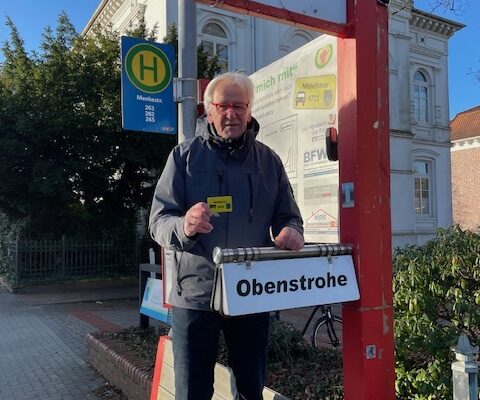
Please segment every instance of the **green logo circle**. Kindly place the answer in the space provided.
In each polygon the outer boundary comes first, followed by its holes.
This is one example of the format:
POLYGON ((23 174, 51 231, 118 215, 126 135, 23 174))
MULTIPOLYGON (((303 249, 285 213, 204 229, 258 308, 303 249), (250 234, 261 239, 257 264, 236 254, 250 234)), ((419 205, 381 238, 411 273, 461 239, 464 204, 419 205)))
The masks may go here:
POLYGON ((323 68, 329 63, 333 56, 333 47, 330 43, 328 45, 322 48, 321 48, 316 52, 315 61, 317 68, 321 69, 323 68))
POLYGON ((125 70, 128 78, 133 85, 138 89, 144 92, 151 93, 158 93, 164 90, 170 83, 172 79, 172 68, 168 58, 162 50, 151 44, 142 43, 135 45, 129 49, 125 58, 125 70))

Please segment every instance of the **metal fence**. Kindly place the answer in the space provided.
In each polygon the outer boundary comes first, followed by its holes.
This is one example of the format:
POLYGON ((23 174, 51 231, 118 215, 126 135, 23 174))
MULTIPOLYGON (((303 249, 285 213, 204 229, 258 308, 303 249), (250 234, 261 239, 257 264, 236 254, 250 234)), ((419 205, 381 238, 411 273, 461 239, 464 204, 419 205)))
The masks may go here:
POLYGON ((17 283, 36 281, 73 279, 102 276, 132 275, 136 274, 138 267, 138 254, 141 244, 139 240, 116 240, 82 241, 69 240, 64 237, 60 240, 19 240, 9 245, 9 254, 13 260, 17 283))

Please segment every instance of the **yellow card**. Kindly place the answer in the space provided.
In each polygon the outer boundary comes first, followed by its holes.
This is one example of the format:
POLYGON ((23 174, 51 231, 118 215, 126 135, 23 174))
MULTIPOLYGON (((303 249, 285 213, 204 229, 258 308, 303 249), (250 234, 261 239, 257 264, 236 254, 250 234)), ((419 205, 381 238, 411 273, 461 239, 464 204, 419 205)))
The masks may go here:
POLYGON ((207 204, 213 213, 232 212, 233 210, 233 203, 232 196, 217 196, 215 197, 208 197, 207 200, 207 204))

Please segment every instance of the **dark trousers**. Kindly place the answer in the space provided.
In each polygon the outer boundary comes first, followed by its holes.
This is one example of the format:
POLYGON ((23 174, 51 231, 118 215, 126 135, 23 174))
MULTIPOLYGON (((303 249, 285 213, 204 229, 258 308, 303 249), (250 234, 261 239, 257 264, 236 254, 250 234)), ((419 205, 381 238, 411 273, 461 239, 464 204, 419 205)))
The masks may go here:
POLYGON ((237 389, 241 399, 250 400, 263 400, 262 392, 264 386, 266 363, 266 351, 269 327, 269 314, 267 313, 235 317, 223 317, 217 313, 208 311, 194 310, 172 307, 172 316, 173 343, 175 378, 175 400, 211 400, 213 394, 214 368, 217 356, 220 331, 223 330, 225 340, 228 351, 228 363, 235 377, 237 389))

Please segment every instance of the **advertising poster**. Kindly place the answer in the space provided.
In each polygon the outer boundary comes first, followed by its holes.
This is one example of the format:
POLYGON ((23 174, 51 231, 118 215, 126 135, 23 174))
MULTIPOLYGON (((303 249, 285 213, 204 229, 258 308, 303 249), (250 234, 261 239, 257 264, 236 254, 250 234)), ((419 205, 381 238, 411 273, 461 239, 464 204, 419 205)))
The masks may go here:
POLYGON ((338 162, 328 161, 326 150, 325 139, 326 128, 334 127, 338 130, 337 105, 337 54, 336 37, 323 35, 304 46, 251 75, 255 88, 255 98, 252 114, 259 122, 261 128, 257 139, 270 147, 281 157, 304 220, 305 236, 306 242, 316 242, 335 243, 339 241, 338 200, 338 162))

